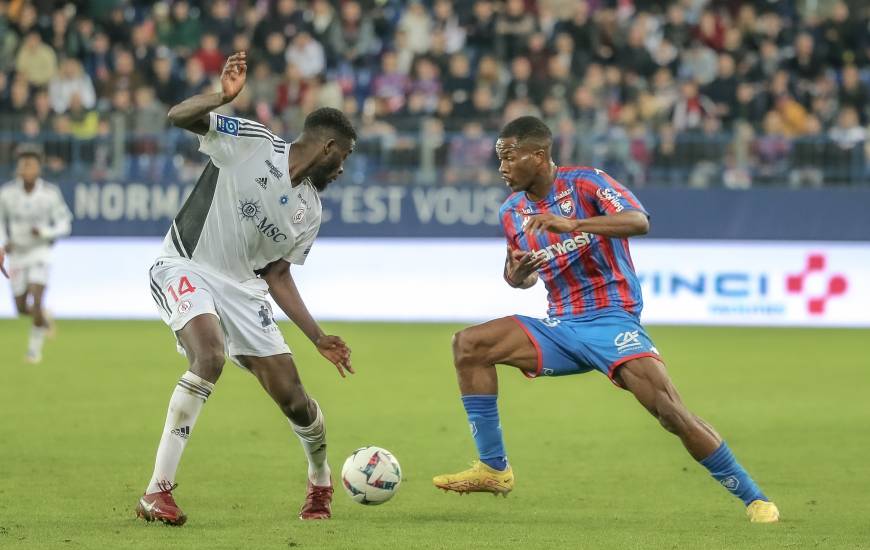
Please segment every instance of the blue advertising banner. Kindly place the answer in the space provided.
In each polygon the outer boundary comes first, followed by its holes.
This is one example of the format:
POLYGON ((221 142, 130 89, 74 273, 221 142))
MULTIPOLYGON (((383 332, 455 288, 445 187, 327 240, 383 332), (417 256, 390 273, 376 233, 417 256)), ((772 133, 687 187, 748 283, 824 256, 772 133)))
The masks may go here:
MULTIPOLYGON (((833 240, 852 241, 870 240, 870 191, 869 187, 813 190, 761 189, 734 191, 720 189, 694 190, 675 188, 640 189, 635 192, 652 216, 650 238, 713 239, 833 240)), ((501 236, 497 211, 509 192, 501 187, 461 186, 335 185, 322 194, 324 210, 322 237, 463 237, 472 238, 501 236)), ((192 187, 178 184, 150 185, 134 182, 86 183, 61 183, 64 195, 75 216, 73 234, 77 236, 162 236, 192 187)))

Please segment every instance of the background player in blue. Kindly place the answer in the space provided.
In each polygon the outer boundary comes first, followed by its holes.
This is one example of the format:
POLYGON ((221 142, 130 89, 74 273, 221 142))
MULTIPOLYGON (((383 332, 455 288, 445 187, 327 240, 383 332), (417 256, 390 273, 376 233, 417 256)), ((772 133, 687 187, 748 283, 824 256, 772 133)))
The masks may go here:
POLYGON ((631 392, 665 429, 678 436, 689 453, 722 485, 745 504, 749 521, 763 523, 778 522, 779 512, 734 457, 728 446, 711 426, 687 409, 667 374, 660 356, 638 320, 643 305, 640 288, 629 253, 627 237, 645 234, 649 229, 648 215, 632 193, 597 168, 556 166, 551 159, 552 132, 536 117, 521 117, 505 125, 496 144, 501 174, 513 192, 499 212, 509 246, 503 276, 511 287, 529 288, 542 278, 548 291, 549 311, 545 320, 513 315, 464 329, 455 335, 453 343, 454 362, 463 401, 480 458, 469 470, 434 477, 436 487, 455 492, 486 492, 505 495, 514 488, 514 476, 504 447, 497 406, 498 381, 495 364, 504 364, 519 368, 527 377, 556 376, 597 370, 607 375, 616 385, 631 392))

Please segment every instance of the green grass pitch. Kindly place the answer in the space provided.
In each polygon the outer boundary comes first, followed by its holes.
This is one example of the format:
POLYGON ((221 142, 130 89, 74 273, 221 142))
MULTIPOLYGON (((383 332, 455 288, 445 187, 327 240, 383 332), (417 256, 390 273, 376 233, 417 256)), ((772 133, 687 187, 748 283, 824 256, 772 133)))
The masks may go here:
POLYGON ((529 382, 511 369, 500 367, 500 404, 508 451, 517 475, 517 489, 506 499, 482 495, 443 494, 430 485, 432 475, 463 468, 475 456, 450 363, 450 337, 459 325, 423 324, 327 324, 352 345, 357 376, 344 381, 289 324, 283 324, 307 387, 326 410, 332 466, 337 470, 350 450, 372 443, 394 451, 406 476, 397 497, 380 507, 354 505, 338 487, 332 521, 304 523, 295 518, 305 486, 305 457, 285 420, 251 376, 229 364, 201 416, 180 467, 177 499, 190 518, 182 529, 134 520, 133 507, 149 477, 169 395, 185 366, 166 328, 157 322, 61 322, 56 340, 47 342, 44 364, 34 367, 22 363, 28 325, 23 321, 1 321, 0 326, 0 548, 203 548, 396 548, 692 548, 870 548, 870 447, 868 443, 870 368, 867 331, 653 327, 651 331, 688 406, 719 429, 748 470, 779 505, 784 519, 779 525, 750 525, 739 502, 727 495, 633 399, 597 374, 529 382))

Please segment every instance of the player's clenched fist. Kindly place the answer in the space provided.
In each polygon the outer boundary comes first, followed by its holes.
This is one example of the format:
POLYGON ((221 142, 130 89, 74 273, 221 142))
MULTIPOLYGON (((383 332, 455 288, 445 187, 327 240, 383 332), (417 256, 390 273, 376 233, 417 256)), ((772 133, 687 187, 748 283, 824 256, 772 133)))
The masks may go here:
POLYGON ((246 74, 247 68, 245 51, 235 53, 228 58, 221 74, 221 81, 223 100, 226 102, 232 101, 241 91, 246 81, 246 74))

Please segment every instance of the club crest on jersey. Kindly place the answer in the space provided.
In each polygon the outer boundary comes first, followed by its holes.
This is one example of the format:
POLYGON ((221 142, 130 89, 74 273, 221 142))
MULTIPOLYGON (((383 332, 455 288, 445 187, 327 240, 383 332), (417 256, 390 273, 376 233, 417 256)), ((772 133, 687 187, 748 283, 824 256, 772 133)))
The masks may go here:
POLYGON ((563 217, 569 217, 573 214, 575 210, 574 203, 572 199, 567 199, 559 203, 559 207, 563 217))
POLYGON ((260 202, 254 199, 244 199, 239 201, 238 212, 241 220, 255 221, 258 218, 262 211, 260 204, 260 202))
POLYGON ((230 135, 237 136, 239 129, 238 121, 232 118, 221 115, 216 115, 216 123, 215 127, 216 131, 230 135))
POLYGON ((304 219, 305 213, 305 208, 298 208, 294 214, 292 219, 292 223, 297 224, 301 223, 304 219))

